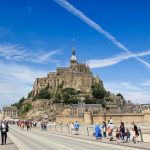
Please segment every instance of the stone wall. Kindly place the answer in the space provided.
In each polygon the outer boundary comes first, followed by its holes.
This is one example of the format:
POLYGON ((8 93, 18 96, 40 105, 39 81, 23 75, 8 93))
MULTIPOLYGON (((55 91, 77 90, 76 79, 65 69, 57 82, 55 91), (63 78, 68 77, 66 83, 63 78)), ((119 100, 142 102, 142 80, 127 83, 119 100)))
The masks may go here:
POLYGON ((75 117, 69 117, 57 116, 56 121, 58 123, 66 123, 73 122, 77 121, 82 124, 84 123, 84 119, 83 118, 75 117))
POLYGON ((147 110, 142 113, 140 114, 131 113, 121 114, 105 114, 93 115, 92 116, 90 112, 85 112, 84 116, 83 118, 75 117, 70 117, 60 116, 56 118, 56 122, 60 123, 61 122, 69 123, 71 120, 72 122, 79 121, 81 123, 87 124, 98 123, 102 123, 104 121, 108 121, 112 116, 113 122, 114 123, 120 123, 122 121, 126 123, 133 123, 131 122, 141 123, 150 122, 150 110, 147 110))
POLYGON ((107 123, 110 118, 111 116, 112 118, 114 123, 118 123, 123 122, 128 123, 132 123, 133 121, 139 123, 144 122, 144 114, 136 114, 132 113, 128 114, 106 114, 106 115, 104 114, 96 116, 93 116, 93 123, 103 122, 105 119, 107 123))
POLYGON ((150 122, 150 110, 145 110, 144 113, 144 122, 150 122))

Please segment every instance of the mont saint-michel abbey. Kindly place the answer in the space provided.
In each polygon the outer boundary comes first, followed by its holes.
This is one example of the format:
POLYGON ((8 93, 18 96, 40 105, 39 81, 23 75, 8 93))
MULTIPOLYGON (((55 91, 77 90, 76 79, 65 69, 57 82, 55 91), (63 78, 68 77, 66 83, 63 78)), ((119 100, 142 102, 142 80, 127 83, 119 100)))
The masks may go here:
POLYGON ((70 66, 68 67, 58 67, 56 70, 56 72, 49 72, 47 76, 48 77, 38 78, 36 79, 33 86, 33 91, 32 89, 33 95, 31 96, 34 96, 39 93, 41 89, 48 88, 49 93, 50 92, 54 92, 56 91, 58 86, 62 84, 64 88, 70 87, 68 88, 73 88, 80 91, 84 93, 89 93, 91 89, 91 86, 96 84, 103 84, 101 80, 100 80, 98 76, 96 77, 93 76, 91 71, 88 65, 80 63, 78 63, 75 52, 75 50, 73 47, 72 51, 72 55, 70 61, 70 66))

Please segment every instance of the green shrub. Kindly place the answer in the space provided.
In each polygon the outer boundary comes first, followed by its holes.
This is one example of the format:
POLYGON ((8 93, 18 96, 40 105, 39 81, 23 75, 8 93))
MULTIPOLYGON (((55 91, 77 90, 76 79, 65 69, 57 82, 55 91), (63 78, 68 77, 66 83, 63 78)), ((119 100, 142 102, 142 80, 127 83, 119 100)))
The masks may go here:
POLYGON ((51 99, 52 95, 45 89, 44 89, 40 90, 40 91, 33 99, 33 101, 37 99, 51 99))

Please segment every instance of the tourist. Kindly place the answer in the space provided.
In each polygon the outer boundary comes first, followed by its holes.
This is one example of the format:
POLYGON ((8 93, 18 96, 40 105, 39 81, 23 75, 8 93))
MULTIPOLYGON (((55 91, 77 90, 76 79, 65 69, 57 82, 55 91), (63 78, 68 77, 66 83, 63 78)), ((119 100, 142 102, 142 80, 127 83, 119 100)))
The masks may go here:
POLYGON ((7 137, 7 133, 9 129, 8 122, 4 121, 2 121, 0 126, 1 134, 1 141, 2 145, 6 144, 7 137))
POLYGON ((139 142, 139 134, 138 130, 137 125, 133 122, 134 129, 136 138, 136 141, 139 142))
POLYGON ((37 124, 37 122, 35 120, 33 123, 34 128, 36 128, 37 124))
POLYGON ((27 131, 29 131, 30 127, 30 123, 28 122, 26 122, 27 131))
POLYGON ((118 128, 116 131, 116 140, 118 144, 120 139, 120 134, 118 128))
POLYGON ((71 134, 74 134, 74 126, 73 122, 70 122, 70 126, 71 134))
POLYGON ((134 129, 135 128, 132 128, 131 133, 131 139, 133 143, 136 143, 136 135, 134 129))
POLYGON ((102 127, 103 133, 103 138, 106 138, 106 132, 107 128, 106 123, 104 120, 103 123, 102 127))
POLYGON ((110 139, 111 135, 111 129, 109 125, 109 123, 107 129, 108 139, 110 139))
POLYGON ((74 126, 75 134, 78 135, 79 133, 79 126, 80 126, 78 121, 77 120, 74 124, 74 126))
POLYGON ((24 129, 25 124, 24 121, 22 121, 20 127, 21 125, 21 130, 25 130, 24 129))
POLYGON ((129 129, 127 129, 126 136, 126 142, 130 142, 130 133, 129 129))
POLYGON ((102 138, 101 130, 99 124, 97 123, 94 128, 95 128, 95 136, 97 140, 102 138))
POLYGON ((114 126, 112 122, 109 122, 107 129, 108 135, 111 142, 113 139, 113 132, 114 126))
POLYGON ((113 120, 111 116, 109 122, 109 123, 113 123, 113 120))
POLYGON ((47 131, 47 122, 44 122, 44 131, 47 131))
POLYGON ((124 141, 125 131, 124 122, 121 122, 120 129, 119 133, 120 131, 120 137, 122 140, 123 143, 124 141))

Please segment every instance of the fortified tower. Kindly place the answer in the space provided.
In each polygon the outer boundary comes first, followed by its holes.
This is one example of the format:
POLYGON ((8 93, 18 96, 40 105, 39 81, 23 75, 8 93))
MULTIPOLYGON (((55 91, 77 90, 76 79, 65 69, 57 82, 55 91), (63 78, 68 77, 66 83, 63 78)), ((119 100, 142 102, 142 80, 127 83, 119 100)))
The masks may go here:
POLYGON ((91 90, 91 86, 92 86, 99 83, 100 84, 102 84, 102 82, 99 78, 98 80, 99 77, 94 77, 91 72, 89 66, 84 63, 78 63, 76 56, 75 49, 73 46, 72 50, 72 54, 70 60, 70 66, 68 67, 58 67, 56 70, 56 72, 49 72, 47 76, 48 77, 38 78, 37 78, 33 85, 32 96, 34 96, 39 93, 41 89, 45 89, 45 88, 51 93, 52 93, 56 92, 59 85, 62 84, 63 84, 63 88, 73 88, 82 92, 83 93, 89 93, 91 90))

